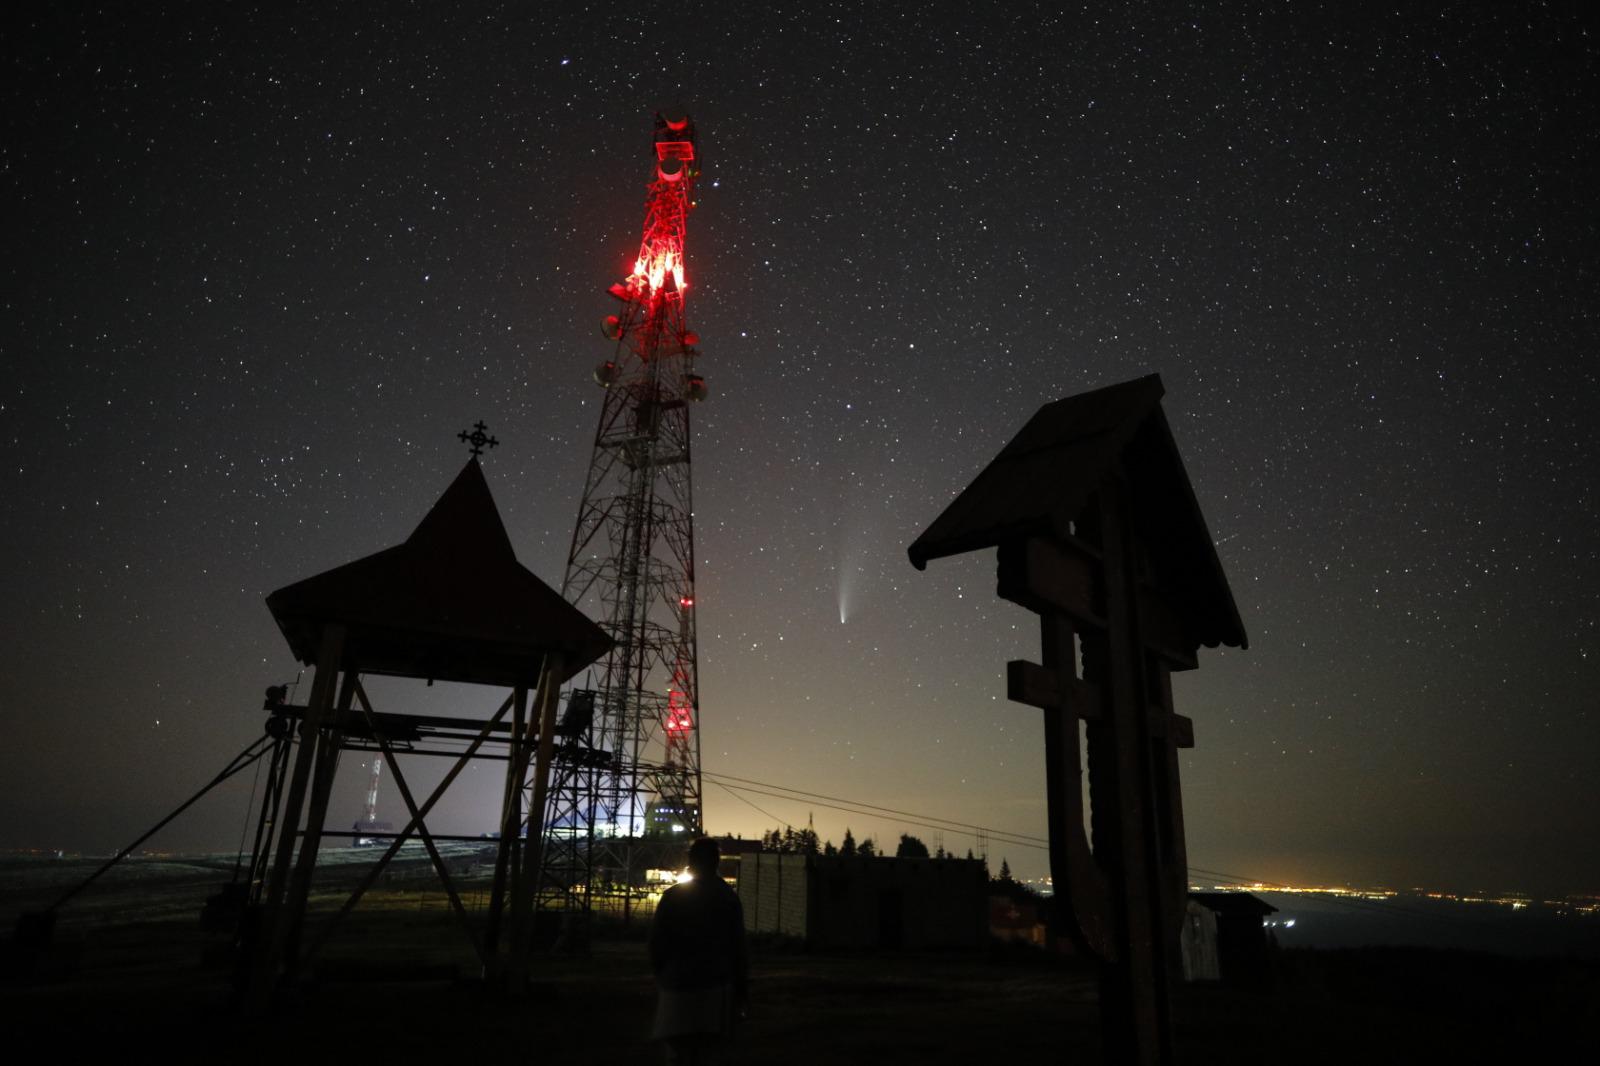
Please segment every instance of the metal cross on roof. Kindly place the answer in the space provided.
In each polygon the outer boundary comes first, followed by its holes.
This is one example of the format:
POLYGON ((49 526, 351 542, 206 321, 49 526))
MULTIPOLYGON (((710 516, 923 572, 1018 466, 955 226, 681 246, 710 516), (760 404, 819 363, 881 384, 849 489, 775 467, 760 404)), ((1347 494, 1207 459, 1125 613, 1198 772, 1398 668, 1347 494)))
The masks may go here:
POLYGON ((464 430, 458 434, 458 439, 472 445, 471 456, 477 457, 482 455, 486 444, 490 449, 498 445, 497 439, 486 434, 486 424, 479 420, 470 434, 464 430))

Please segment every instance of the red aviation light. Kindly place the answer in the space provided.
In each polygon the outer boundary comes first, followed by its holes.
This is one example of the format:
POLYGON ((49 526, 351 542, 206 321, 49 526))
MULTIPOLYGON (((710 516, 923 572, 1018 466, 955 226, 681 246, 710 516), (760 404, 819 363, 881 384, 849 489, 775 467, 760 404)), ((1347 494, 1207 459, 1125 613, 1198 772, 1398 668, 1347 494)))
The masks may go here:
POLYGON ((654 240, 647 234, 645 244, 634 264, 633 276, 647 284, 651 296, 660 295, 666 285, 668 275, 672 275, 673 283, 671 288, 681 293, 688 286, 683 269, 681 237, 674 246, 670 238, 663 240, 654 240))
POLYGON ((692 727, 693 723, 691 709, 683 692, 677 689, 670 689, 665 727, 669 734, 686 734, 692 727))
POLYGON ((680 597, 680 607, 685 608, 692 608, 695 602, 692 597, 680 597))

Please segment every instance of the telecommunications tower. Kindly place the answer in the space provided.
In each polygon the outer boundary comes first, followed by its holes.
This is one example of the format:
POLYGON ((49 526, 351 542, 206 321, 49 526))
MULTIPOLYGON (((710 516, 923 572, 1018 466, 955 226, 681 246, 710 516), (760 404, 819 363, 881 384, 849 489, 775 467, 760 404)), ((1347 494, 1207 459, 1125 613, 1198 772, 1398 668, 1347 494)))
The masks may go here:
POLYGON ((698 169, 694 126, 688 117, 672 121, 657 114, 653 139, 653 174, 646 200, 642 242, 630 273, 608 290, 619 306, 601 325, 615 352, 595 369, 595 379, 605 392, 565 572, 563 596, 598 620, 615 644, 596 669, 592 689, 571 692, 563 718, 544 822, 539 905, 587 912, 596 892, 618 897, 626 914, 648 869, 679 862, 657 852, 677 851, 702 828, 689 404, 705 398, 705 381, 693 371, 698 338, 685 324, 684 237, 698 169))

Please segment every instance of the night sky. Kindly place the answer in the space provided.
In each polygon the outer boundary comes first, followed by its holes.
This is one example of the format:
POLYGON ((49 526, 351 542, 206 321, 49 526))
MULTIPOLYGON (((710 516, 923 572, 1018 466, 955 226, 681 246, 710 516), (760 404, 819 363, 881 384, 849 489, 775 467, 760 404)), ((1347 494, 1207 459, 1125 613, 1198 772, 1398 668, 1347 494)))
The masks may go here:
MULTIPOLYGON (((119 4, 5 15, 0 522, 0 847, 110 850, 154 822, 261 732, 260 692, 298 671, 262 600, 269 591, 404 539, 467 458, 454 434, 481 418, 502 443, 484 465, 522 562, 558 586, 598 411, 599 321, 638 244, 654 108, 684 106, 697 119, 704 170, 688 239, 688 312, 711 393, 694 422, 703 756, 705 770, 1042 837, 1045 827, 1040 713, 1004 700, 1004 661, 1039 656, 1032 616, 995 599, 992 551, 912 570, 903 550, 1044 401, 1155 371, 1166 380, 1165 407, 1250 635, 1249 651, 1202 652, 1200 671, 1177 678, 1178 709, 1196 722, 1182 782, 1193 866, 1274 881, 1600 893, 1600 609, 1597 234, 1600 37, 1559 5, 1407 5, 1406 14, 1309 13, 1299 5, 1113 8, 1002 4, 964 18, 938 4, 812 4, 372 5, 119 4)), ((706 784, 708 829, 756 834, 783 820, 891 844, 905 826, 706 784)), ((249 774, 153 842, 173 849, 237 847, 249 774)), ((503 692, 380 683, 379 709, 488 715, 503 692)), ((499 767, 471 770, 432 825, 473 834, 493 825, 499 767)), ((358 816, 364 774, 348 756, 331 822, 358 816)), ((1020 877, 1045 873, 1042 850, 991 843, 1020 877)), ((973 837, 912 827, 926 841, 964 854, 973 837)))

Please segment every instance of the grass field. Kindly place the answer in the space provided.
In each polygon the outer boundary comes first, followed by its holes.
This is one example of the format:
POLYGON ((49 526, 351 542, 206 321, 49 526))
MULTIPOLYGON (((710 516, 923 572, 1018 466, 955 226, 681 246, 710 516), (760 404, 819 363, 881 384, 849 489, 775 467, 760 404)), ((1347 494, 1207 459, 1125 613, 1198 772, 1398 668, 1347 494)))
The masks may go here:
MULTIPOLYGON (((329 941, 316 966, 265 1015, 250 1015, 233 1000, 228 968, 202 962, 226 938, 199 928, 199 905, 231 871, 231 857, 140 859, 64 908, 53 947, 29 976, 10 975, 0 991, 0 1025, 33 1046, 80 1053, 94 1049, 149 1050, 166 1057, 253 1062, 450 1061, 626 1063, 660 1061, 646 1035, 654 998, 640 930, 600 937, 585 957, 540 957, 528 995, 512 999, 478 981, 478 963, 436 886, 407 860, 329 941)), ((1175 990, 1177 1046, 1184 1063, 1296 1063, 1529 1061, 1564 1045, 1591 1047, 1600 1016, 1600 968, 1593 964, 1406 949, 1283 953, 1273 987, 1255 991, 1190 985, 1175 990)), ((1094 974, 1087 966, 1018 949, 936 954, 874 953, 818 954, 764 941, 753 945, 752 1011, 738 1038, 736 1063, 849 1063, 1100 1062, 1094 974)), ((0 862, 0 914, 8 930, 20 910, 38 908, 92 863, 0 862)), ((480 879, 461 855, 467 899, 474 900, 480 879)), ((314 909, 325 916, 338 897, 319 894, 314 909)), ((326 870, 330 887, 360 869, 326 870)))

